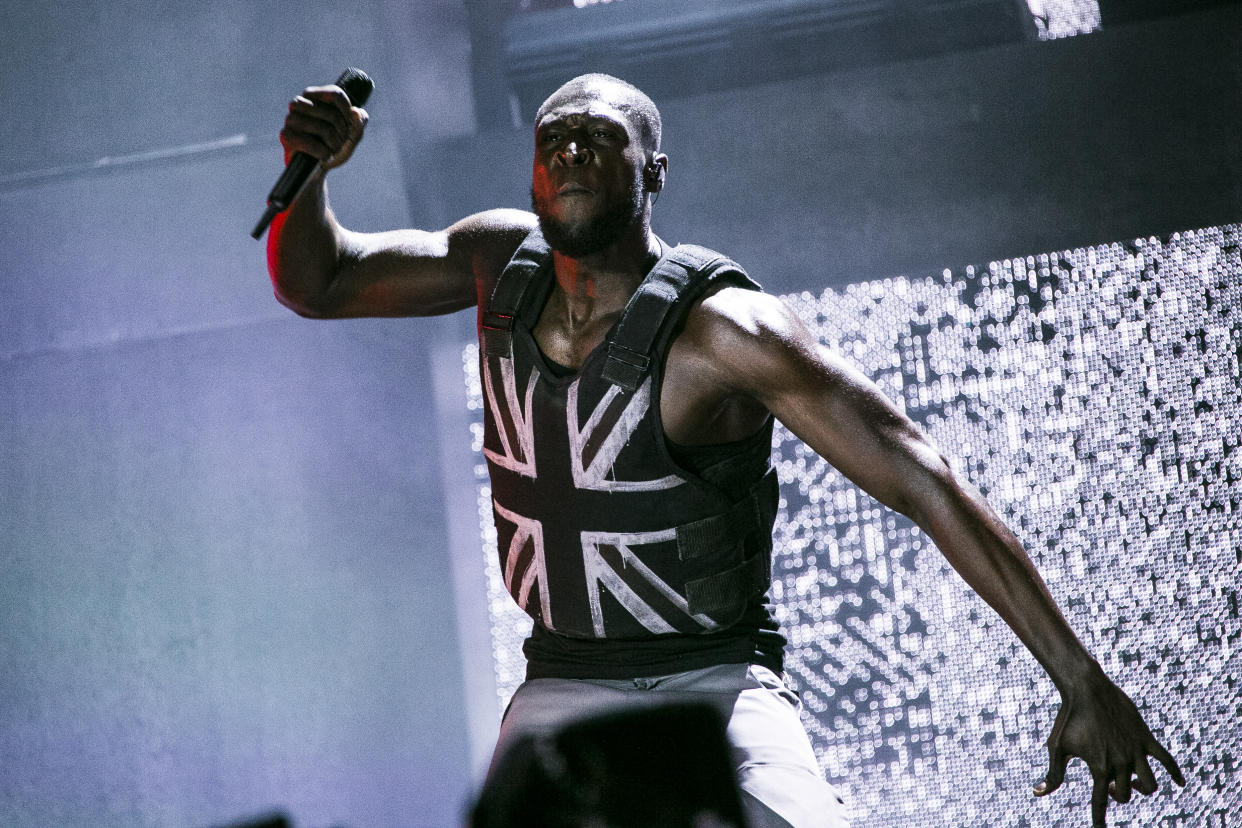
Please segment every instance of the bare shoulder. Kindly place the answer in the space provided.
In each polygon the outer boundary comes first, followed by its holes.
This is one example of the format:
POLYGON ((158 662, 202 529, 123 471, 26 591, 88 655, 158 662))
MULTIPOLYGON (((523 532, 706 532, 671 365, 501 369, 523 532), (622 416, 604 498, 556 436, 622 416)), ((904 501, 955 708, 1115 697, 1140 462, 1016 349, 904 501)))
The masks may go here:
POLYGON ((761 291, 730 285, 725 285, 711 290, 692 308, 687 320, 687 329, 694 327, 704 334, 727 337, 732 336, 749 337, 780 335, 797 323, 797 317, 780 298, 761 291))
POLYGON ((444 260, 454 267, 473 269, 476 262, 511 256, 525 237, 538 224, 534 214, 514 209, 495 209, 472 214, 439 231, 403 229, 374 233, 362 233, 340 228, 346 255, 355 260, 387 258, 396 261, 444 260))
POLYGON ((446 241, 449 256, 460 261, 473 273, 480 288, 491 286, 526 236, 538 225, 534 214, 516 209, 495 209, 474 214, 455 223, 446 230, 446 241))
POLYGON ((449 236, 472 244, 485 246, 513 242, 520 243, 537 225, 537 218, 533 213, 516 209, 502 208, 483 211, 466 217, 458 221, 448 228, 449 236))
MULTIPOLYGON (((307 316, 322 318, 370 316, 421 316, 453 312, 474 305, 489 288, 524 238, 537 223, 535 216, 518 210, 491 210, 471 215, 442 230, 401 229, 377 233, 360 233, 338 227, 339 263, 334 278, 319 294, 299 301, 295 309, 307 316)), ((293 306, 287 294, 282 300, 293 306)))
POLYGON ((791 364, 811 356, 816 344, 797 315, 778 297, 759 291, 733 286, 726 286, 711 291, 691 309, 676 345, 688 359, 715 375, 719 383, 735 390, 756 393, 764 385, 788 374, 791 364))

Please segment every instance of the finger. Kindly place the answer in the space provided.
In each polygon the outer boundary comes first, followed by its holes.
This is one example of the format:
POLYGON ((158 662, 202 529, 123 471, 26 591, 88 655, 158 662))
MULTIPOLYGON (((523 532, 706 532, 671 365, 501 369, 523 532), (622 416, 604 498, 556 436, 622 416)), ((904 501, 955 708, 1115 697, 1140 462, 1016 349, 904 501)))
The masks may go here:
POLYGON ((1093 828, 1106 828, 1106 812, 1108 804, 1108 798, 1109 784, 1107 778, 1102 776, 1095 777, 1092 794, 1092 822, 1093 828))
POLYGON ((1131 776, 1128 769, 1119 773, 1110 785, 1110 794, 1115 801, 1124 804, 1129 802, 1132 796, 1131 785, 1131 776))
POLYGON ((289 109, 290 117, 297 116, 309 120, 318 121, 331 127, 342 141, 349 140, 353 112, 342 113, 334 107, 318 105, 306 98, 300 96, 295 98, 290 102, 289 109))
POLYGON ((1173 779, 1179 786, 1185 786, 1185 779, 1179 767, 1173 758, 1163 746, 1153 740, 1148 747, 1148 752, 1165 766, 1173 779))
POLYGON ((350 140, 349 135, 338 129, 336 125, 321 119, 304 115, 299 112, 292 112, 286 117, 285 128, 291 132, 313 136, 329 146, 336 148, 350 140))
POLYGON ((296 131, 286 128, 280 132, 280 140, 286 152, 286 162, 292 153, 301 152, 305 153, 320 161, 328 161, 334 155, 334 150, 315 135, 296 131))
POLYGON ((335 85, 309 87, 302 91, 302 96, 315 101, 335 107, 341 114, 347 116, 351 105, 349 98, 342 88, 335 85))
POLYGON ((1050 744, 1048 748, 1049 752, 1049 769, 1043 781, 1036 785, 1034 792, 1036 796, 1044 796, 1056 790, 1063 783, 1068 757, 1063 750, 1050 744))
POLYGON ((369 120, 369 115, 363 108, 355 107, 351 109, 348 127, 349 140, 356 142, 360 141, 363 133, 369 120))
POLYGON ((1158 790, 1158 785, 1155 779, 1154 774, 1145 756, 1136 765, 1134 772, 1137 777, 1137 781, 1134 788, 1145 795, 1150 795, 1154 793, 1158 790))

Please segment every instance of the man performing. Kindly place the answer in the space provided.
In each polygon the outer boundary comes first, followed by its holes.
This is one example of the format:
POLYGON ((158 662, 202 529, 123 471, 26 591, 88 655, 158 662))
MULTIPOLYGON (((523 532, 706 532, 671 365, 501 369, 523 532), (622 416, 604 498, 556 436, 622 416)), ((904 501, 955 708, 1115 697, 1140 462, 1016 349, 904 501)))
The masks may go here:
MULTIPOLYGON (((485 405, 484 449, 491 475, 501 564, 510 593, 535 622, 524 648, 529 670, 502 723, 498 754, 509 741, 618 704, 712 699, 725 713, 749 820, 753 826, 842 826, 843 807, 823 778, 798 717, 797 700, 781 681, 783 639, 766 602, 777 485, 769 458, 774 417, 872 497, 915 520, 972 588, 1005 620, 1052 678, 1063 700, 1048 742, 1050 770, 1034 792, 1043 796, 1060 786, 1069 758, 1081 757, 1091 770, 1093 824, 1103 826, 1109 795, 1119 802, 1158 790, 1147 756, 1161 761, 1178 784, 1185 784, 1176 763, 1069 628, 1026 553, 975 488, 959 478, 921 430, 841 357, 822 348, 781 300, 761 292, 736 263, 702 247, 667 247, 650 229, 652 202, 666 182, 659 112, 645 94, 615 77, 586 74, 557 89, 536 114, 531 213, 511 209, 481 212, 438 232, 354 233, 339 226, 328 206, 323 173, 317 173, 297 202, 274 222, 267 247, 277 299, 307 318, 446 314, 477 304, 485 405)), ((368 120, 336 86, 310 87, 292 101, 281 137, 286 153, 307 152, 332 169, 348 160, 368 120)))

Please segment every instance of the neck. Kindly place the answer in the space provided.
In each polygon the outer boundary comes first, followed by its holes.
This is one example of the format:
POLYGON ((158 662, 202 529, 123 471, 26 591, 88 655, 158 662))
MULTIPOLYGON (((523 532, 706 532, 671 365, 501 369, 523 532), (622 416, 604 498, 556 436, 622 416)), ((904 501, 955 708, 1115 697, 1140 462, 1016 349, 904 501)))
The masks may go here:
POLYGON ((600 252, 576 259, 553 250, 554 273, 560 297, 564 303, 565 321, 571 330, 586 326, 603 317, 620 312, 661 254, 662 246, 646 222, 637 222, 630 230, 610 246, 600 252))

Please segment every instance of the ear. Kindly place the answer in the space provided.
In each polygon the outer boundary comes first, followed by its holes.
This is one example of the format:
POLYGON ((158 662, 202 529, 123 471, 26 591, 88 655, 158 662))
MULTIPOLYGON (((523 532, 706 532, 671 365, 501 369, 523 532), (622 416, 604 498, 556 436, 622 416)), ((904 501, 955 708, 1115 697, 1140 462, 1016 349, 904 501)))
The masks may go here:
POLYGON ((662 153, 654 153, 644 170, 644 185, 648 192, 657 193, 663 189, 667 167, 667 156, 662 153))

